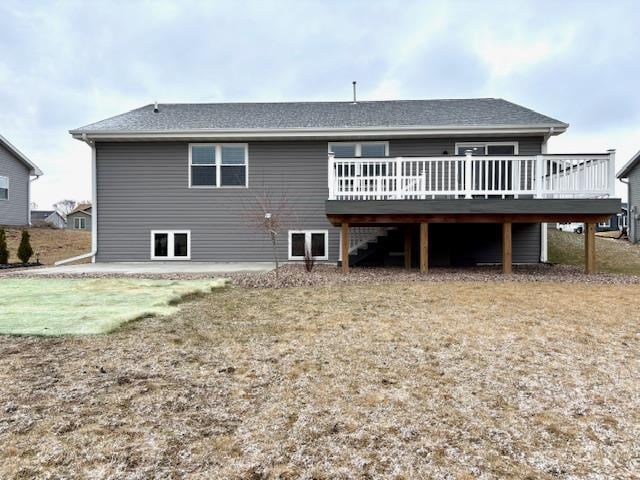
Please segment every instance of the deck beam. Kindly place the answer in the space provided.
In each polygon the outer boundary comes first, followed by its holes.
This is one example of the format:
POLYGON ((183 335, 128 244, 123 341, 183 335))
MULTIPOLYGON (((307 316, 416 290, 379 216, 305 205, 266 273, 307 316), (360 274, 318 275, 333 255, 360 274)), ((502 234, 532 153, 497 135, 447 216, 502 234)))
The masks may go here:
POLYGON ((428 223, 422 222, 420 225, 420 273, 427 273, 429 268, 428 263, 428 223))
POLYGON ((502 270, 504 274, 512 274, 512 222, 504 222, 502 225, 502 270))
POLYGON ((595 233, 596 227, 595 223, 585 223, 585 229, 584 233, 585 237, 584 239, 585 247, 585 273, 590 274, 595 273, 596 269, 595 233))
POLYGON ((341 223, 341 257, 342 273, 349 273, 349 223, 341 223))

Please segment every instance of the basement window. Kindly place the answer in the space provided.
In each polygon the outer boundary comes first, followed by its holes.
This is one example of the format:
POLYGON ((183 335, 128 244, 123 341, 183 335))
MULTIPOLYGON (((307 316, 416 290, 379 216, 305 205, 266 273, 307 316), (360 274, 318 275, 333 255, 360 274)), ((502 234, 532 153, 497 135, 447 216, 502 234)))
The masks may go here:
POLYGON ((328 260, 328 230, 310 230, 306 231, 298 230, 290 230, 289 235, 288 250, 289 254, 288 256, 289 260, 304 260, 305 256, 305 252, 310 252, 312 258, 319 260, 328 260))
POLYGON ((8 200, 9 196, 9 178, 5 176, 0 176, 0 200, 8 200))
POLYGON ((190 230, 178 231, 162 231, 156 230, 151 232, 151 259, 164 260, 190 260, 190 230))

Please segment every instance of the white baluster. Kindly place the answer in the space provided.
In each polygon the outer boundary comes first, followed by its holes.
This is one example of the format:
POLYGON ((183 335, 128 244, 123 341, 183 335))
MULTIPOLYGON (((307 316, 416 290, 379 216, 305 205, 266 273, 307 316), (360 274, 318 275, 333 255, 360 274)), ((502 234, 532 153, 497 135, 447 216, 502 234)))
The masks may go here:
POLYGON ((472 173, 472 150, 466 150, 465 155, 465 181, 464 185, 465 191, 465 199, 472 199, 471 189, 472 191, 472 177, 471 179, 472 173))
POLYGON ((543 155, 536 155, 535 171, 536 193, 536 198, 543 198, 543 183, 545 180, 545 171, 546 162, 543 155))

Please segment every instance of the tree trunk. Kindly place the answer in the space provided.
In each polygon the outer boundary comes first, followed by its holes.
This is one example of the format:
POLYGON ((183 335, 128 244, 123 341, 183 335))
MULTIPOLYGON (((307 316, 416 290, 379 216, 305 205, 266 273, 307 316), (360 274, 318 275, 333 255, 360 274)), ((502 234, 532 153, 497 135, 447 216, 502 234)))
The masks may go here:
POLYGON ((278 270, 279 266, 278 264, 277 247, 276 240, 276 236, 272 231, 271 235, 273 252, 275 267, 275 272, 276 282, 278 279, 278 270))

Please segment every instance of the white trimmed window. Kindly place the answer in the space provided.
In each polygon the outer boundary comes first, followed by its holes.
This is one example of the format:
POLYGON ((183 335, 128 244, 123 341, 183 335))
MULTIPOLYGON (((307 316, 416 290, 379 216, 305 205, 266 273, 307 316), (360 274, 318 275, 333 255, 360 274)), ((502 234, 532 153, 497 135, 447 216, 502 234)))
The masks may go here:
POLYGON ((9 196, 9 178, 5 176, 0 176, 0 200, 8 200, 9 196))
POLYGON ((467 150, 471 150, 472 155, 518 155, 519 147, 518 142, 460 142, 455 144, 456 155, 465 155, 467 150))
POLYGON ((310 252, 312 258, 319 260, 328 260, 328 230, 290 230, 288 244, 289 260, 304 260, 305 256, 305 252, 310 252))
POLYGON ((190 230, 155 230, 151 232, 151 259, 162 260, 190 260, 191 253, 190 244, 190 230))
POLYGON ((606 222, 602 222, 598 223, 598 226, 601 228, 610 228, 611 226, 610 217, 606 222))
POLYGON ((86 229, 86 218, 84 217, 75 217, 74 220, 74 229, 86 229))
POLYGON ((387 141, 381 142, 339 142, 329 143, 328 148, 329 153, 333 153, 336 158, 348 158, 363 157, 367 158, 384 157, 388 156, 389 152, 389 145, 387 141))
POLYGON ((239 143, 231 144, 198 144, 189 144, 189 188, 243 187, 248 187, 248 145, 239 143))

